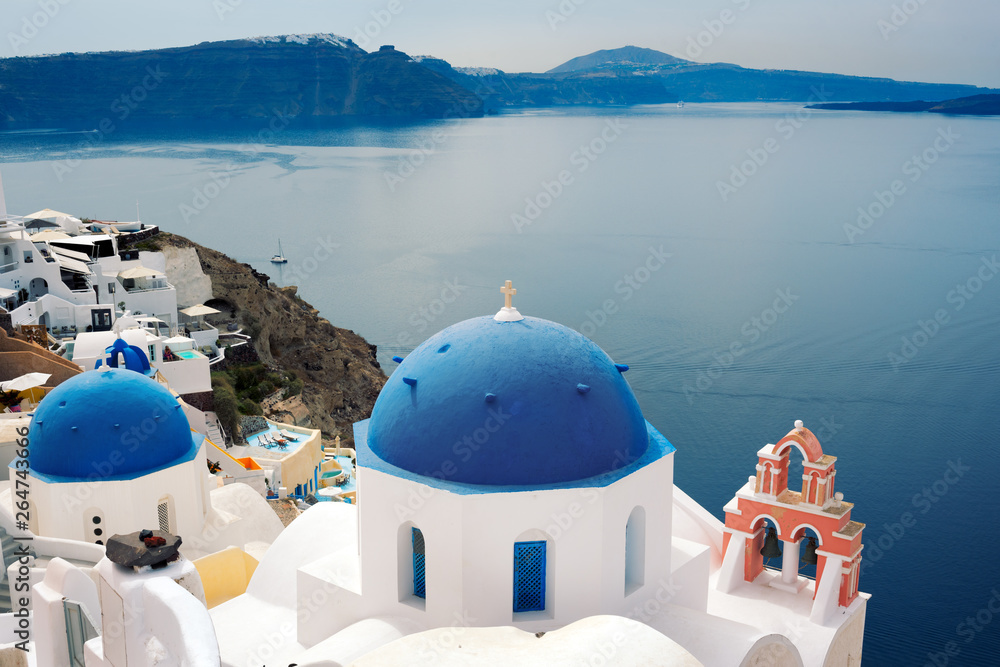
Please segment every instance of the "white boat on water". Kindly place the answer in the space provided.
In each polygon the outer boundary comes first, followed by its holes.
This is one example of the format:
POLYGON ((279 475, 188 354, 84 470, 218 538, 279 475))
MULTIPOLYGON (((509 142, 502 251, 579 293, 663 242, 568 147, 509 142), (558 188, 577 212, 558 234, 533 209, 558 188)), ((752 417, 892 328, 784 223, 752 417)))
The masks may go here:
POLYGON ((278 244, 279 246, 277 254, 273 255, 270 261, 276 264, 282 264, 287 263, 287 259, 284 257, 283 252, 281 247, 280 238, 278 244))

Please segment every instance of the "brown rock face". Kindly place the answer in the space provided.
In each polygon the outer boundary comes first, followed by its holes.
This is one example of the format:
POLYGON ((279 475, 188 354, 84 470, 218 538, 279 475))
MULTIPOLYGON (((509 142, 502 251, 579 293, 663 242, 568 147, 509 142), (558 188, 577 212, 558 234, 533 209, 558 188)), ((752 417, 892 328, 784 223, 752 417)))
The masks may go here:
POLYGON ((376 348, 354 332, 336 327, 318 316, 316 310, 298 297, 294 287, 278 288, 268 283, 268 276, 217 251, 199 245, 183 237, 170 234, 159 234, 155 240, 160 246, 189 247, 196 249, 203 271, 211 278, 214 300, 211 304, 227 315, 233 310, 244 332, 253 336, 253 343, 262 363, 278 369, 294 371, 304 384, 301 399, 308 411, 310 426, 319 429, 328 437, 340 435, 346 444, 353 444, 352 423, 368 418, 386 378, 376 359, 376 348))

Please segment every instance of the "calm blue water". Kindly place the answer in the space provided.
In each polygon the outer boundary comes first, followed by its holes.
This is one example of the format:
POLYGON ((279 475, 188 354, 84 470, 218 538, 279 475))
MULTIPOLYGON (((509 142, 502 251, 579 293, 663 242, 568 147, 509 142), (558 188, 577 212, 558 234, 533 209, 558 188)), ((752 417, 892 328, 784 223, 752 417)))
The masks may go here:
POLYGON ((873 594, 868 613, 864 663, 922 665, 954 641, 952 664, 997 664, 1000 630, 987 606, 1000 584, 994 561, 1000 547, 997 445, 1000 431, 1000 279, 992 259, 1000 254, 1000 120, 833 112, 795 117, 796 105, 689 105, 685 107, 525 113, 476 120, 373 126, 344 125, 306 130, 281 129, 272 137, 252 126, 155 133, 123 125, 111 136, 25 133, 0 135, 8 208, 21 214, 45 207, 106 219, 133 219, 138 198, 144 220, 228 253, 291 285, 335 324, 356 330, 378 346, 383 366, 447 324, 498 310, 502 280, 514 279, 519 310, 580 329, 631 370, 628 376, 647 418, 676 445, 676 483, 717 515, 754 468, 756 449, 783 436, 799 418, 816 431, 827 453, 839 456, 837 486, 856 505, 854 518, 867 524, 861 589, 873 594), (268 264, 280 236, 289 264, 281 269, 268 264), (866 229, 844 230, 858 220, 860 207, 874 214, 866 229), (735 166, 741 173, 723 199, 717 182, 730 180, 735 166), (511 214, 535 218, 517 229, 511 214), (901 532, 894 524, 913 515, 901 532))

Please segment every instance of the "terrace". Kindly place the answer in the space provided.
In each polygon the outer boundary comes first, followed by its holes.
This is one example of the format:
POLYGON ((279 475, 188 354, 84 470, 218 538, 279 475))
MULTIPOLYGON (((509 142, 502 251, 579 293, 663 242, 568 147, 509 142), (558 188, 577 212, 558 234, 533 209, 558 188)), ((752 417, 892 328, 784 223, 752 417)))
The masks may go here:
POLYGON ((317 491, 321 464, 323 460, 320 431, 271 421, 259 416, 244 417, 241 425, 246 445, 235 445, 227 451, 236 458, 251 457, 262 467, 274 469, 278 474, 276 478, 277 486, 286 489, 287 495, 302 496, 317 491))

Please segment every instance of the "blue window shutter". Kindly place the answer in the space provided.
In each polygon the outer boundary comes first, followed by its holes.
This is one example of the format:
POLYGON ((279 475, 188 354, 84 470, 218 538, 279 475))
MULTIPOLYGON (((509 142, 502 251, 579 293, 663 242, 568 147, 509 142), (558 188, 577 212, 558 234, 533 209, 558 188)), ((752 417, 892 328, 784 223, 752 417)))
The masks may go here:
POLYGON ((412 527, 413 574, 413 595, 420 598, 426 598, 425 584, 425 547, 424 540, 421 530, 412 527))
POLYGON ((532 541, 514 543, 514 595, 513 606, 515 612, 534 611, 545 610, 546 551, 546 541, 532 541))

